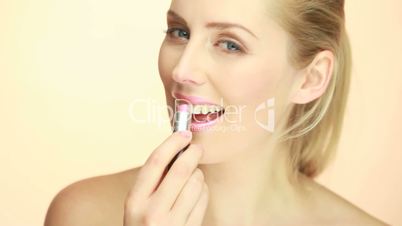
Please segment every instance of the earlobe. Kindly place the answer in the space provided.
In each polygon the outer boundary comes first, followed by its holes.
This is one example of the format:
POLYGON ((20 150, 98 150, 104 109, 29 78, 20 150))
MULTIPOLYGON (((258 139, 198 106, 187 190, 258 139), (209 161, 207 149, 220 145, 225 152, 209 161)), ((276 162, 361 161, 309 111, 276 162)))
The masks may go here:
POLYGON ((313 61, 298 75, 299 78, 295 79, 296 84, 295 87, 294 95, 292 95, 291 101, 297 104, 305 104, 310 102, 320 97, 325 92, 333 74, 334 56, 332 52, 327 50, 324 50, 317 54, 313 61))

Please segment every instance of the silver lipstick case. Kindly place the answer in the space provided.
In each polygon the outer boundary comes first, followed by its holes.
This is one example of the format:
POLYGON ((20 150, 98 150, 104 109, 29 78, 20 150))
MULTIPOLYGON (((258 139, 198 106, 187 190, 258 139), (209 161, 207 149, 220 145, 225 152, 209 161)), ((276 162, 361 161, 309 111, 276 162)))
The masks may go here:
POLYGON ((176 111, 175 115, 174 120, 173 132, 179 131, 183 131, 190 130, 191 118, 191 113, 188 111, 176 111))
MULTIPOLYGON (((187 111, 176 111, 174 117, 175 115, 174 120, 173 124, 174 124, 173 128, 173 132, 179 131, 183 131, 190 130, 190 129, 192 114, 191 108, 188 108, 187 111)), ((181 150, 176 154, 168 165, 164 173, 165 174, 166 174, 173 164, 182 153, 188 148, 190 144, 188 144, 181 150)))

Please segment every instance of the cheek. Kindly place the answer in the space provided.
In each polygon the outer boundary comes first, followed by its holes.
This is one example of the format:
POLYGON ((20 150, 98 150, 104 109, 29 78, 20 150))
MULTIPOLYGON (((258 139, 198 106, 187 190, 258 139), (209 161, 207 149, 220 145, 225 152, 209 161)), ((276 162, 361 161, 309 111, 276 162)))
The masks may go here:
POLYGON ((250 59, 249 61, 240 63, 230 68, 226 68, 220 72, 225 76, 216 84, 220 83, 222 94, 229 103, 234 104, 250 104, 264 101, 275 96, 276 89, 279 79, 282 74, 282 71, 276 62, 269 63, 269 65, 255 59, 250 59))
POLYGON ((286 61, 276 58, 269 59, 265 56, 256 56, 255 58, 246 60, 238 64, 234 64, 230 67, 220 68, 220 73, 224 73, 225 77, 215 81, 216 87, 219 87, 221 94, 224 98, 226 104, 237 106, 237 110, 242 106, 244 107, 240 114, 241 115, 234 115, 230 120, 239 122, 250 131, 255 131, 256 128, 265 134, 267 130, 263 130, 256 122, 256 120, 266 126, 271 119, 268 115, 270 108, 265 108, 261 111, 257 110, 262 104, 266 104, 268 100, 274 99, 275 107, 275 111, 283 95, 281 87, 289 87, 284 82, 288 76, 287 65, 286 61))
MULTIPOLYGON (((171 95, 172 88, 173 84, 173 80, 171 75, 174 68, 177 62, 176 59, 179 59, 175 56, 175 52, 169 51, 167 46, 165 46, 163 42, 160 48, 158 60, 158 69, 160 77, 164 87, 165 92, 166 104, 167 104, 169 108, 167 109, 173 109, 174 105, 174 101, 172 96, 171 95)), ((172 112, 168 110, 169 117, 170 119, 173 117, 172 112)))
POLYGON ((176 56, 176 55, 174 51, 169 51, 169 49, 163 42, 160 48, 158 60, 158 68, 159 74, 164 86, 166 91, 170 88, 173 80, 171 74, 177 62, 179 56, 176 56))

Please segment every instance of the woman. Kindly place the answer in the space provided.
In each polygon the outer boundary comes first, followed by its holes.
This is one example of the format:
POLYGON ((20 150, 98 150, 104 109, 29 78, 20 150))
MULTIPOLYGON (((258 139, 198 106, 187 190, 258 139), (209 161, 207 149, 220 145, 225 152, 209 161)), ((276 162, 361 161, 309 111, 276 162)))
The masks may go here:
POLYGON ((88 179, 69 186, 57 195, 50 207, 44 224, 48 226, 59 225, 191 226, 282 225, 386 225, 314 181, 314 177, 321 173, 335 150, 340 134, 349 84, 350 56, 348 41, 344 25, 344 2, 340 0, 233 0, 229 1, 195 0, 173 0, 167 15, 168 32, 160 50, 159 61, 159 72, 164 85, 167 103, 173 108, 177 99, 185 100, 195 108, 191 132, 175 132, 156 148, 143 166, 116 174, 88 179), (165 169, 175 155, 190 143, 191 144, 166 173, 165 169))

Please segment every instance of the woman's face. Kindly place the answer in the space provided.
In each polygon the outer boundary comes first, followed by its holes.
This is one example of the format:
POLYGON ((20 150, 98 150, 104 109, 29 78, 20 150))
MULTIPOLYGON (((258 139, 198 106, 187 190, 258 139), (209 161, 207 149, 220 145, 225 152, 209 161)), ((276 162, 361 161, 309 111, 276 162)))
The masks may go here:
MULTIPOLYGON (((272 135, 272 126, 281 116, 281 112, 287 104, 289 92, 293 82, 292 77, 296 73, 289 63, 287 58, 288 36, 266 13, 266 0, 173 0, 167 15, 168 31, 160 49, 159 58, 159 72, 165 89, 166 99, 169 106, 174 109, 175 101, 180 95, 201 97, 210 102, 225 108, 225 113, 218 118, 212 126, 200 131, 193 131, 193 143, 201 143, 205 150, 201 163, 215 163, 224 161, 249 149, 250 151, 261 150, 272 135)), ((191 99, 195 103, 197 100, 191 99)))

